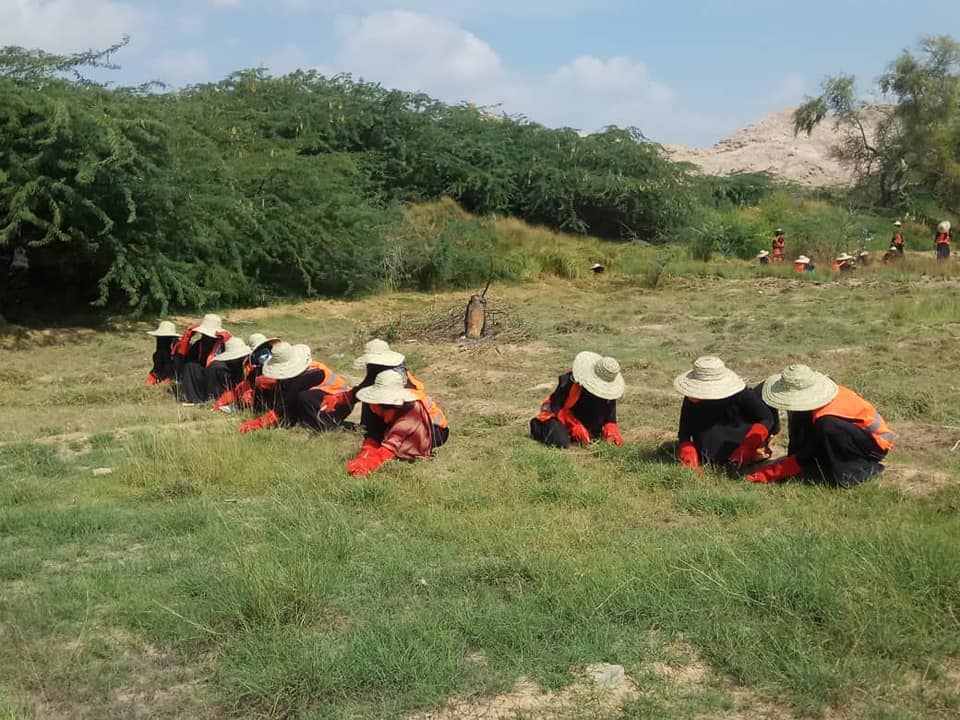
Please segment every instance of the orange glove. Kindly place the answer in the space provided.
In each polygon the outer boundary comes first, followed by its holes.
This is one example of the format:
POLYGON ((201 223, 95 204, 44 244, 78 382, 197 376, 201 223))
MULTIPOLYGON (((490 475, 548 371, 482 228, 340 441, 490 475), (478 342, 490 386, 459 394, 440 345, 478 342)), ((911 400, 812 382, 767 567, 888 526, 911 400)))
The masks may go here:
POLYGON ((242 434, 258 431, 262 429, 274 426, 280 423, 280 419, 276 411, 270 411, 262 416, 246 422, 240 426, 239 431, 242 434))
POLYGON ((617 446, 623 446, 623 440, 616 423, 608 423, 603 426, 603 439, 617 446))
POLYGON ((802 473, 802 468, 796 458, 796 456, 790 455, 778 462, 768 465, 753 473, 746 476, 746 480, 753 483, 773 483, 793 477, 802 473))
POLYGON ((352 391, 348 391, 336 394, 326 394, 319 410, 328 413, 333 413, 340 407, 354 404, 352 391))
MULTIPOLYGON (((357 458, 347 463, 346 468, 349 474, 356 477, 363 477, 373 472, 385 463, 394 458, 395 454, 390 450, 382 445, 365 452, 363 448, 357 458)), ((366 447, 366 440, 363 446, 366 447)))
POLYGON ((695 470, 699 475, 701 471, 698 452, 693 442, 682 442, 678 447, 678 452, 680 461, 683 466, 695 470))
POLYGON ((745 465, 752 464, 756 459, 757 453, 767 440, 769 436, 769 431, 763 424, 754 424, 748 431, 742 443, 729 457, 728 462, 733 465, 738 469, 745 465))
POLYGON ((557 419, 566 427, 570 435, 572 441, 582 444, 589 445, 592 439, 589 432, 586 428, 572 413, 567 410, 561 410, 557 415, 557 419))
POLYGON ((147 382, 146 380, 148 386, 153 386, 159 383, 158 379, 153 372, 150 372, 147 377, 147 382))
POLYGON ((235 391, 227 390, 214 402, 213 407, 214 410, 220 410, 224 407, 230 405, 235 404, 236 400, 235 391))

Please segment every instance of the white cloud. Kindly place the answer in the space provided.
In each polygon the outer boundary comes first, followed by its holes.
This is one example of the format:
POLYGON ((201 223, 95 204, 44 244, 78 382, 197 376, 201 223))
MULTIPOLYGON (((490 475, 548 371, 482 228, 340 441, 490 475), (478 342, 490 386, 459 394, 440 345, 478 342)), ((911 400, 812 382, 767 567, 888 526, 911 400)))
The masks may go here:
POLYGON ((161 54, 154 63, 154 67, 159 74, 158 79, 169 84, 178 85, 194 82, 206 79, 209 69, 209 64, 206 54, 200 49, 189 49, 188 50, 168 51, 161 54))
POLYGON ((56 53, 80 52, 90 49, 102 49, 119 41, 123 36, 135 33, 141 25, 141 16, 137 9, 129 3, 109 0, 0 0, 0 46, 13 45, 31 48, 37 48, 56 53))
POLYGON ((244 0, 210 0, 212 6, 216 8, 236 8, 242 6, 244 0))
POLYGON ((344 18, 337 25, 342 44, 337 56, 337 64, 342 70, 388 86, 434 93, 449 99, 450 94, 465 90, 482 94, 492 84, 502 81, 504 71, 500 57, 487 43, 450 21, 402 10, 372 13, 360 19, 344 18))
POLYGON ((550 126, 568 126, 591 132, 608 125, 636 126, 655 139, 667 134, 675 138, 685 126, 700 128, 702 119, 678 112, 676 92, 655 79, 644 64, 622 55, 606 59, 588 55, 580 56, 544 75, 530 77, 510 69, 490 45, 451 20, 408 11, 397 10, 341 19, 337 27, 341 45, 333 64, 335 69, 390 87, 424 92, 449 102, 470 102, 480 105, 497 105, 502 112, 523 115, 550 126))

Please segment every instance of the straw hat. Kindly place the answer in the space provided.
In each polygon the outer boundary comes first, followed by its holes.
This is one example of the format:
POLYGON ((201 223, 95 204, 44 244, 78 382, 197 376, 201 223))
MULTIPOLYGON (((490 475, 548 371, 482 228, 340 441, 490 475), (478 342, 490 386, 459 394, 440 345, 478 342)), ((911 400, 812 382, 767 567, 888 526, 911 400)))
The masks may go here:
POLYGON ((278 342, 278 338, 268 338, 267 336, 260 333, 254 333, 250 335, 248 343, 252 352, 256 351, 261 346, 267 343, 274 343, 278 342))
POLYGON ((195 328, 194 333, 206 336, 211 338, 216 337, 218 332, 222 331, 222 321, 219 315, 213 314, 206 314, 203 318, 199 326, 195 328))
POLYGON ((240 338, 236 337, 232 337, 225 343, 223 351, 216 356, 215 360, 224 362, 238 359, 246 357, 251 353, 251 348, 240 338))
POLYGON ((851 260, 856 259, 848 253, 844 252, 836 257, 836 262, 842 262, 851 260))
POLYGON ((745 389, 746 384, 738 375, 728 368, 720 358, 712 356, 706 356, 697 359, 694 363, 693 369, 676 377, 674 385, 678 392, 686 397, 703 400, 719 400, 729 398, 745 389))
POLYGON ((870 253, 869 251, 864 250, 859 253, 859 257, 861 258, 865 257, 869 257, 870 253))
POLYGON ((948 221, 942 221, 938 226, 938 233, 946 233, 950 232, 951 228, 951 223, 948 221))
POLYGON ((180 335, 177 331, 174 323, 170 321, 161 321, 156 330, 147 332, 147 334, 156 337, 179 337, 180 335))
POLYGON ((418 399, 417 393, 410 389, 406 388, 404 376, 392 369, 380 372, 376 377, 373 385, 358 390, 356 396, 362 403, 392 406, 399 406, 418 399))
POLYGON ((889 249, 891 251, 899 251, 898 247, 895 245, 891 245, 889 249))
POLYGON ((756 258, 761 258, 768 257, 770 253, 768 250, 762 250, 757 254, 756 258))
POLYGON ((280 342, 273 346, 271 358, 263 365, 263 375, 268 378, 278 380, 287 380, 299 375, 309 368, 312 359, 310 348, 304 344, 295 345, 285 342, 280 342))
POLYGON ((823 407, 832 401, 838 393, 838 385, 824 374, 814 371, 806 365, 796 364, 785 368, 781 374, 776 374, 767 379, 763 386, 762 395, 764 402, 771 406, 789 411, 812 411, 823 407))
POLYGON ((804 255, 800 255, 795 261, 795 263, 802 264, 808 264, 810 263, 810 259, 806 256, 804 255))
POLYGON ((896 221, 893 223, 895 227, 902 227, 902 222, 900 221, 896 221))
POLYGON ((386 367, 395 367, 403 364, 405 360, 405 356, 398 352, 392 351, 388 343, 379 339, 375 339, 365 343, 363 354, 355 360, 354 365, 355 369, 362 369, 368 365, 372 365, 386 367))
POLYGON ((779 235, 784 233, 784 230, 781 228, 777 228, 775 231, 775 233, 779 235))
POLYGON ((573 374, 574 380, 594 396, 606 400, 616 400, 623 396, 625 388, 625 383, 620 371, 620 364, 613 357, 604 357, 592 352, 581 352, 576 357, 573 364, 573 374))

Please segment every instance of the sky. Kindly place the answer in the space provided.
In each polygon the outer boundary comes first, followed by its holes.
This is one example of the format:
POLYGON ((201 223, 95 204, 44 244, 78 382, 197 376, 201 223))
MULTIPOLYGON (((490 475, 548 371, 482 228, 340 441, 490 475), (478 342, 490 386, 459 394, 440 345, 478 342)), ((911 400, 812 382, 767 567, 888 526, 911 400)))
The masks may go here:
POLYGON ((706 146, 777 110, 798 104, 806 94, 815 94, 824 76, 845 72, 859 76, 865 94, 893 57, 926 34, 960 35, 959 0, 601 0, 129 0, 0 0, 0 43, 63 53, 107 47, 128 34, 131 43, 113 59, 123 67, 109 78, 128 85, 157 79, 173 87, 218 80, 240 68, 264 67, 277 74, 310 67, 327 74, 345 73, 390 87, 423 92, 449 102, 470 102, 553 126, 569 126, 588 133, 609 125, 634 126, 656 141, 706 146))

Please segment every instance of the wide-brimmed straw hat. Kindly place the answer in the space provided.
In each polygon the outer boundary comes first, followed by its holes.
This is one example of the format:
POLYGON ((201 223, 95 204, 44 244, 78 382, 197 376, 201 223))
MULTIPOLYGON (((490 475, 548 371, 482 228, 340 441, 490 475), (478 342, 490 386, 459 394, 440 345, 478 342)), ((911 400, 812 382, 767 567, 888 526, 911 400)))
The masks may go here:
POLYGON ((395 367, 403 364, 405 360, 405 356, 398 352, 392 350, 387 342, 379 339, 375 339, 366 343, 364 347, 363 354, 355 360, 354 365, 355 369, 362 369, 368 365, 387 367, 395 367))
POLYGON ((803 264, 809 264, 811 259, 804 255, 800 255, 794 262, 796 263, 803 264))
POLYGON ((854 257, 845 252, 844 252, 836 257, 836 262, 841 262, 855 259, 854 257))
POLYGON ((273 346, 271 358, 263 365, 263 375, 268 378, 278 380, 286 380, 298 376, 309 368, 312 359, 310 348, 302 344, 295 345, 285 342, 280 342, 273 346))
POLYGON ((902 227, 902 222, 900 221, 896 221, 892 224, 896 227, 902 227))
POLYGON ((194 329, 194 334, 198 334, 213 338, 217 336, 217 333, 222 331, 222 321, 219 315, 213 314, 206 314, 203 318, 199 326, 194 329))
POLYGON ((782 373, 773 375, 767 379, 763 386, 762 395, 764 402, 773 407, 796 412, 817 410, 828 404, 836 397, 839 390, 837 384, 824 374, 815 371, 803 364, 795 364, 784 369, 782 373))
POLYGON ((781 228, 776 228, 775 233, 778 234, 783 234, 784 232, 785 231, 781 228))
POLYGON ((761 258, 769 256, 770 252, 767 250, 762 250, 757 254, 756 258, 761 258))
POLYGON ((625 388, 625 382, 620 372, 621 368, 617 360, 611 357, 604 357, 596 353, 586 351, 578 354, 573 362, 573 372, 574 380, 594 396, 606 400, 616 400, 623 396, 625 388))
POLYGON ((260 333, 254 333, 250 335, 248 342, 252 353, 258 349, 263 345, 269 343, 274 343, 278 342, 278 338, 269 338, 265 335, 260 333))
POLYGON ((215 359, 218 361, 231 361, 246 357, 251 353, 251 349, 241 338, 235 337, 231 337, 225 344, 222 352, 216 355, 215 359))
POLYGON ((951 228, 951 223, 948 221, 942 221, 938 226, 938 232, 942 233, 946 233, 950 232, 951 228))
POLYGON ((870 254, 870 252, 865 250, 859 253, 859 257, 868 257, 870 254))
POLYGON ((180 335, 177 331, 174 323, 170 321, 161 321, 156 330, 148 331, 147 334, 156 337, 179 337, 180 335))
POLYGON ((418 399, 417 393, 407 388, 405 378, 398 372, 392 369, 380 372, 376 377, 373 385, 358 390, 356 396, 362 403, 392 406, 399 406, 418 399))
POLYGON ((729 398, 745 389, 746 383, 734 372, 728 368, 720 358, 712 356, 707 356, 696 359, 692 369, 676 377, 673 384, 677 391, 686 397, 703 400, 719 400, 729 398))

